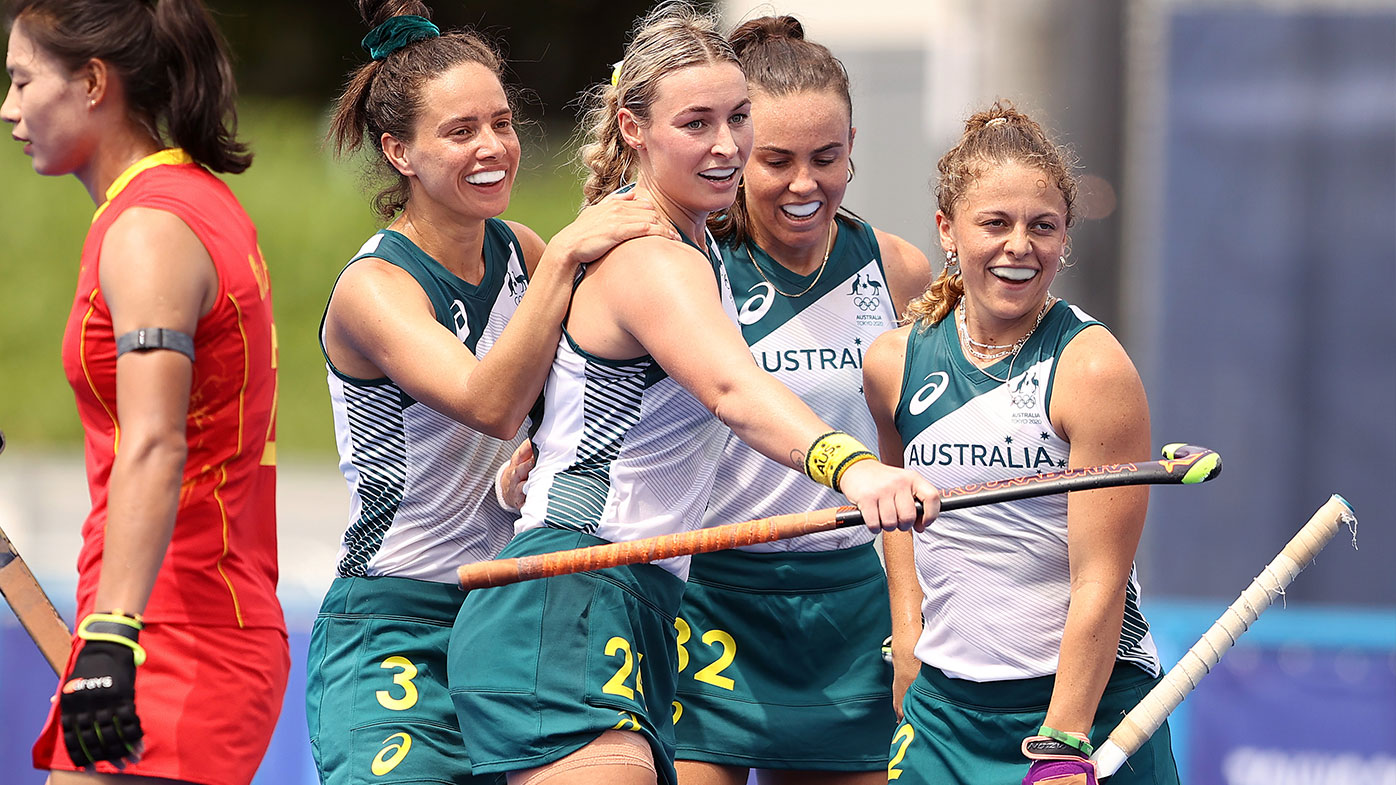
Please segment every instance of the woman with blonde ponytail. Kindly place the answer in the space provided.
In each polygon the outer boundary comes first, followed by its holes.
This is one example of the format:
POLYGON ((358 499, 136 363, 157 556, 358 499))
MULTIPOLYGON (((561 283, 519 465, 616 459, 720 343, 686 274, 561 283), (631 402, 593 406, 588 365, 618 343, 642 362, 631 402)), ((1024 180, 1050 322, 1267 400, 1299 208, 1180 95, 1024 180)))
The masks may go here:
POLYGON ((416 0, 359 0, 360 13, 370 29, 362 43, 369 60, 352 74, 331 123, 330 139, 339 152, 365 151, 385 184, 373 201, 386 226, 354 253, 330 292, 320 333, 342 468, 351 496, 351 513, 334 567, 334 576, 312 630, 306 696, 312 750, 323 785, 365 782, 492 782, 496 775, 472 776, 446 683, 449 634, 465 596, 455 584, 456 567, 493 558, 511 537, 518 512, 497 494, 497 477, 531 461, 523 427, 547 376, 578 268, 627 238, 678 236, 645 199, 617 196, 588 209, 547 243, 524 225, 496 217, 507 209, 522 153, 500 57, 489 43, 470 30, 440 30, 430 20, 430 8, 416 0))
MULTIPOLYGON (((870 531, 859 527, 694 557, 680 615, 692 659, 679 676, 678 771, 683 785, 741 785, 752 768, 762 769, 762 782, 853 785, 885 782, 886 745, 896 721, 891 704, 891 669, 881 654, 891 627, 886 580, 870 531)), ((784 16, 748 20, 728 36, 749 78, 755 145, 735 204, 710 221, 737 304, 739 325, 757 364, 793 391, 819 415, 869 444, 877 435, 862 394, 861 355, 877 336, 897 325, 898 313, 927 286, 932 271, 924 254, 899 237, 875 228, 842 207, 851 174, 855 131, 848 77, 841 63, 822 45, 806 39, 799 20, 784 16)), ((720 458, 705 525, 839 506, 845 501, 834 490, 806 482, 738 440, 729 440, 720 458)))
POLYGON ((218 173, 239 174, 252 157, 236 139, 235 92, 226 48, 205 7, 195 0, 15 0, 9 3, 7 68, 12 79, 0 114, 41 175, 75 175, 97 205, 76 272, 78 281, 63 342, 63 363, 83 425, 91 511, 83 525, 78 567, 77 628, 62 679, 31 760, 57 785, 170 782, 245 785, 252 780, 273 733, 289 671, 289 649, 278 599, 275 496, 276 344, 270 283, 253 224, 218 173))
MULTIPOLYGON (((894 699, 902 719, 890 746, 888 776, 900 785, 964 785, 1021 781, 1025 785, 1096 785, 1091 750, 1160 679, 1159 659, 1142 614, 1133 561, 1144 523, 1148 490, 1137 487, 1032 499, 946 513, 924 534, 891 533, 884 542, 893 609, 894 699)), ((1038 471, 1137 461, 1150 452, 1149 415, 1142 383, 1126 352, 1102 324, 1051 294, 1048 287, 1064 267, 1076 193, 1070 157, 1030 118, 1002 101, 970 117, 960 142, 939 161, 937 226, 947 262, 934 284, 910 306, 910 324, 880 337, 867 352, 864 390, 878 430, 882 456, 945 483, 991 482, 1038 471)), ((1177 785, 1178 777, 1165 726, 1109 781, 1114 785, 1177 785)))
MULTIPOLYGON (((622 243, 586 269, 577 286, 545 392, 544 416, 533 438, 538 451, 516 535, 501 556, 518 556, 698 529, 729 430, 767 456, 847 494, 874 529, 921 526, 938 510, 938 492, 916 474, 882 466, 851 436, 831 429, 793 394, 756 365, 739 331, 719 255, 705 225, 709 215, 731 205, 752 144, 746 78, 714 19, 682 3, 665 3, 640 22, 611 83, 595 91, 586 200, 592 203, 620 185, 652 200, 684 239, 645 237, 622 243), (918 522, 914 502, 925 501, 927 518, 918 522)), ((680 557, 655 564, 623 567, 471 592, 453 631, 448 663, 467 753, 476 774, 506 772, 515 783, 673 784, 674 721, 684 710, 674 699, 676 678, 687 665, 691 645, 674 623, 690 560, 680 557)))

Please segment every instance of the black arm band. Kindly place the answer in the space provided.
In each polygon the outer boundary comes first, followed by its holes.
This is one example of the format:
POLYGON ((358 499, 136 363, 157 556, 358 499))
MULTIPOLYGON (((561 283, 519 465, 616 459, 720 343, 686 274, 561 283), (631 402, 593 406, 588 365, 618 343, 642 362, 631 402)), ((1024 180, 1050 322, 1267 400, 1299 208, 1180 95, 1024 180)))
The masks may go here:
POLYGON ((165 328, 141 328, 129 332, 116 339, 118 357, 130 351, 169 350, 178 352, 188 357, 191 363, 195 361, 194 341, 190 335, 176 330, 165 328))

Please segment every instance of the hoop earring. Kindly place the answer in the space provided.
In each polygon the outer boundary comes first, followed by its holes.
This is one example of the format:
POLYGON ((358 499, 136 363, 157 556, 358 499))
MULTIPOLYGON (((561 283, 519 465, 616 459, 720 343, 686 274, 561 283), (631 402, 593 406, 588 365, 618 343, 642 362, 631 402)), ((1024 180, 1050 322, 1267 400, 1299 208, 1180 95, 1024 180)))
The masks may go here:
POLYGON ((846 182, 850 183, 854 180, 855 171, 850 161, 847 176, 847 180, 846 182))
POLYGON ((1065 270, 1068 266, 1065 255, 1061 255, 1059 259, 1057 271, 1059 273, 1065 270))

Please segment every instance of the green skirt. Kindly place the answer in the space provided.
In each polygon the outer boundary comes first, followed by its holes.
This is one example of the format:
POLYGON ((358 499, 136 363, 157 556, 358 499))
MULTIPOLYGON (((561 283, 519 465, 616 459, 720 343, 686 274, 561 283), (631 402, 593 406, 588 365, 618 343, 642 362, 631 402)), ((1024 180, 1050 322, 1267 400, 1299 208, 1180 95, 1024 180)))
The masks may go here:
POLYGON ((306 711, 313 757, 322 785, 350 785, 354 783, 503 783, 499 776, 473 777, 468 762, 460 755, 462 740, 457 718, 447 687, 447 650, 452 627, 466 594, 454 585, 390 577, 338 578, 331 584, 312 629, 307 665, 306 711))
MULTIPOLYGON (((903 701, 904 718, 894 734, 889 755, 889 781, 901 785, 973 785, 1020 782, 1030 763, 1021 753, 1021 740, 1037 733, 1044 719, 1055 679, 1051 676, 1029 679, 981 683, 951 678, 924 664, 903 701)), ((1093 744, 1102 744, 1126 712, 1134 707, 1160 679, 1129 663, 1117 662, 1097 709, 1090 735, 1093 744)), ((1166 723, 1107 782, 1111 785, 1178 785, 1179 779, 1171 748, 1169 728, 1166 723)))
MULTIPOLYGON (((615 729, 639 732, 650 742, 661 782, 674 783, 673 698, 677 657, 675 617, 684 582, 658 566, 638 565, 531 581, 470 592, 451 635, 448 661, 450 693, 462 722, 464 746, 475 774, 516 771, 552 763, 583 747, 605 731, 615 729)), ((567 530, 540 528, 521 532, 500 554, 501 558, 536 554, 605 543, 599 538, 567 530)))
POLYGON ((695 556, 679 618, 678 758, 744 767, 818 771, 867 771, 885 768, 887 744, 896 723, 891 701, 891 670, 880 650, 891 629, 886 576, 872 544, 823 552, 756 553, 733 550, 695 556))

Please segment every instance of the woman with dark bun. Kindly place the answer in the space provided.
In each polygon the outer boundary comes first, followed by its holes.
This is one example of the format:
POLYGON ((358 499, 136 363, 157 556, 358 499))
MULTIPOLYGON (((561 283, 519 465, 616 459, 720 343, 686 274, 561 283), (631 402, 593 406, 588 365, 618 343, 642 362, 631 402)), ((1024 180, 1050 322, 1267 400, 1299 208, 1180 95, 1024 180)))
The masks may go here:
MULTIPOLYGON (((690 654, 679 675, 678 772, 683 785, 744 784, 750 768, 765 769, 764 782, 872 783, 885 781, 887 743, 896 721, 891 702, 891 671, 880 650, 891 629, 886 580, 871 531, 858 527, 694 557, 680 614, 679 638, 690 654)), ((784 16, 748 20, 729 36, 748 78, 755 143, 734 205, 711 220, 736 301, 740 326, 758 364, 797 394, 814 412, 869 444, 877 434, 861 392, 862 354, 879 334, 896 326, 899 313, 930 281, 927 257, 909 243, 840 209, 852 171, 854 133, 848 75, 826 47, 807 40, 798 20, 784 16)), ((704 522, 707 526, 845 504, 839 493, 801 479, 738 440, 730 440, 722 454, 704 522)))
MULTIPOLYGON (((683 3, 664 3, 641 20, 610 82, 593 92, 589 142, 580 153, 591 171, 583 191, 589 204, 631 184, 676 226, 683 240, 645 236, 622 243, 587 267, 576 288, 545 393, 544 413, 533 439, 538 451, 517 533, 501 556, 519 556, 699 529, 723 446, 733 432, 800 479, 795 470, 847 494, 874 528, 918 525, 915 500, 925 500, 927 520, 938 510, 938 492, 922 477, 883 466, 851 435, 834 430, 754 362, 736 324, 736 311, 716 247, 705 227, 709 214, 730 207, 751 148, 746 77, 714 18, 683 3)), ((634 785, 675 782, 673 720, 684 721, 673 690, 694 642, 684 640, 675 620, 690 560, 673 559, 474 591, 467 597, 452 635, 449 660, 451 689, 474 773, 506 773, 515 785, 595 783, 634 785)))
POLYGON ((270 739, 285 689, 290 660, 282 613, 276 597, 275 440, 276 344, 269 279, 252 223, 217 173, 240 174, 252 157, 235 138, 234 87, 224 43, 202 4, 192 0, 19 0, 10 4, 7 67, 12 81, 0 114, 42 175, 74 174, 98 206, 82 252, 77 290, 63 342, 63 362, 83 424, 92 510, 83 525, 77 596, 78 629, 54 706, 32 753, 35 767, 50 770, 54 785, 99 782, 185 782, 242 785, 251 781, 270 739))
POLYGON ((472 31, 439 31, 424 4, 407 0, 360 0, 360 12, 371 29, 362 42, 370 61, 353 72, 333 118, 329 138, 341 153, 366 150, 386 184, 374 201, 386 225, 356 252, 332 288, 321 331, 341 466, 351 494, 351 513, 329 590, 312 631, 306 706, 313 754, 323 783, 473 782, 446 682, 447 639, 464 597, 455 580, 457 566, 494 557, 511 537, 517 514, 496 499, 496 478, 524 439, 523 424, 546 379, 579 263, 593 260, 619 241, 644 235, 677 236, 644 199, 621 195, 589 209, 547 245, 528 227, 496 218, 507 208, 521 153, 500 58, 492 46, 472 31))
MULTIPOLYGON (((890 744, 889 779, 920 785, 971 785, 1021 782, 1025 785, 1095 785, 1091 751, 1159 680, 1160 662, 1143 615, 1133 561, 1145 519, 1147 487, 1128 487, 1022 500, 946 513, 925 534, 891 534, 884 542, 893 600, 895 697, 903 719, 890 744)), ((947 265, 929 289, 910 306, 911 323, 878 339, 867 354, 864 386, 884 457, 945 483, 992 482, 1031 472, 1131 462, 1150 452, 1148 405, 1140 378, 1124 349, 1101 323, 1050 293, 1049 286, 1066 264, 1076 193, 1070 156, 1047 136, 1038 123, 1003 102, 971 115, 960 140, 939 162, 937 229, 947 265)), ((1113 785, 1178 785, 1166 725, 1108 781, 1113 785)))

